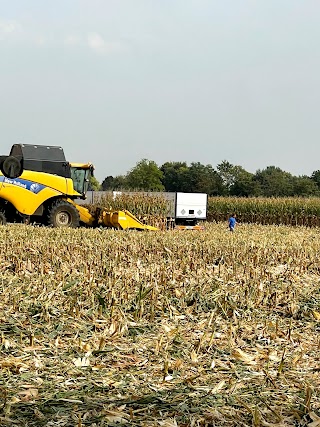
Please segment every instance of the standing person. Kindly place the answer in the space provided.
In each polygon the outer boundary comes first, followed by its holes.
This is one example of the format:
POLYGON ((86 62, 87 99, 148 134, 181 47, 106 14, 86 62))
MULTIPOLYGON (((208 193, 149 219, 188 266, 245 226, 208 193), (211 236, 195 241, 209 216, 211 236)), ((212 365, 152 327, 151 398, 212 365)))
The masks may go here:
POLYGON ((237 222, 236 219, 236 215, 234 212, 229 219, 228 221, 229 229, 232 233, 234 230, 237 222))

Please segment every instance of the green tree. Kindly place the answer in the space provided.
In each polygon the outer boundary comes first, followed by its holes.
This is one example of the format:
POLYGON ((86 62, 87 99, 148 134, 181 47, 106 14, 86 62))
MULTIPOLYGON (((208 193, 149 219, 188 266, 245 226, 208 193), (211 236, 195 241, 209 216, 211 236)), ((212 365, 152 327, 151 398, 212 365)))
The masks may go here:
POLYGON ((243 167, 238 165, 234 165, 229 162, 225 160, 217 165, 217 170, 220 177, 222 181, 222 195, 230 195, 246 197, 256 195, 260 193, 259 184, 254 178, 254 175, 246 171, 243 167))
POLYGON ((226 195, 230 194, 230 191, 232 186, 235 182, 235 166, 233 165, 229 162, 225 160, 224 160, 219 164, 217 166, 217 170, 220 177, 222 181, 222 190, 224 195, 226 195))
POLYGON ((234 177, 233 182, 229 189, 230 195, 241 197, 245 197, 256 196, 261 193, 260 184, 254 179, 255 175, 248 172, 240 166, 235 166, 234 173, 234 177))
POLYGON ((259 183, 261 190, 261 195, 268 197, 279 197, 292 196, 294 193, 294 187, 293 176, 289 173, 282 170, 278 167, 272 166, 268 166, 266 169, 257 171, 254 179, 259 183))
POLYGON ((135 167, 127 174, 126 178, 127 186, 131 189, 135 190, 156 191, 164 191, 164 185, 162 184, 163 172, 159 168, 155 162, 147 159, 143 159, 137 163, 135 167))
POLYGON ((107 191, 120 190, 127 189, 127 181, 125 176, 120 175, 115 177, 111 176, 107 176, 103 181, 101 186, 103 191, 107 191))
POLYGON ((190 165, 188 173, 187 178, 184 183, 183 191, 188 192, 202 192, 212 196, 221 194, 222 188, 222 181, 219 175, 210 164, 204 165, 199 162, 194 162, 190 165))
POLYGON ((99 191, 101 188, 101 186, 98 180, 93 176, 91 176, 89 182, 88 190, 89 189, 91 191, 99 191))
POLYGON ((167 162, 162 165, 160 169, 163 172, 162 183, 164 186, 166 191, 170 191, 175 192, 184 191, 186 179, 187 180, 189 169, 186 162, 167 162))
POLYGON ((106 191, 113 190, 114 177, 112 176, 107 176, 102 182, 101 186, 102 190, 102 191, 106 191))
POLYGON ((299 176, 297 177, 293 177, 293 185, 294 187, 293 192, 295 196, 300 196, 302 197, 319 195, 319 189, 316 182, 311 178, 307 176, 299 176))
POLYGON ((316 184, 319 189, 320 189, 320 170, 317 170, 312 173, 311 178, 316 184))

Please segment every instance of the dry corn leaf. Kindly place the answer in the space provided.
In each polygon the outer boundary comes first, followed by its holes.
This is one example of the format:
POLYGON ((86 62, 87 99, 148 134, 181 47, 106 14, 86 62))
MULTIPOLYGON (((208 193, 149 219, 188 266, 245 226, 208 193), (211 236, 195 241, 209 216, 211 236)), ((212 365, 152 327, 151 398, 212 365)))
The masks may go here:
POLYGON ((122 411, 108 410, 104 412, 104 418, 108 421, 114 423, 119 423, 124 424, 129 422, 130 416, 122 411))
POLYGON ((75 358, 74 357, 73 362, 76 367, 87 367, 91 365, 90 361, 88 357, 82 357, 84 358, 78 357, 80 358, 75 358))
POLYGON ((308 414, 309 416, 312 420, 312 422, 308 424, 308 427, 320 427, 320 418, 315 412, 311 412, 308 414))
POLYGON ((246 364, 250 365, 254 365, 257 363, 254 356, 249 354, 245 352, 239 348, 237 348, 232 351, 232 355, 234 358, 243 362, 246 364))
POLYGON ((225 386, 226 384, 225 380, 221 380, 211 391, 211 394, 215 394, 222 390, 225 386))
POLYGON ((190 357, 192 362, 194 363, 198 363, 198 357, 197 353, 193 350, 191 353, 190 357))
POLYGON ((6 358, 5 360, 1 361, 0 360, 0 364, 1 368, 8 368, 11 370, 19 372, 24 372, 30 369, 28 365, 17 358, 6 358))
POLYGON ((166 420, 159 421, 159 425, 162 427, 178 427, 177 421, 174 419, 170 418, 168 419, 164 419, 166 420))
POLYGON ((18 395, 21 401, 29 401, 33 400, 37 398, 39 393, 38 391, 39 390, 34 388, 31 388, 24 390, 18 393, 18 395))

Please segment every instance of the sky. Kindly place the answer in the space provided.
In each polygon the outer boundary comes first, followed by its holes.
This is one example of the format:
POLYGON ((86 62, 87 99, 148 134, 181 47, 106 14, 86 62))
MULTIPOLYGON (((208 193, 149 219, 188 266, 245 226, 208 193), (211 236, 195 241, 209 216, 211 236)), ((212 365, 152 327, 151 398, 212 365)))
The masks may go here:
POLYGON ((319 117, 320 89, 320 28, 319 24, 320 2, 315 0, 27 0, 0 0, 0 106, 1 154, 8 154, 13 143, 56 145, 62 146, 69 162, 94 162, 96 178, 101 181, 107 176, 125 174, 142 159, 154 160, 159 166, 168 161, 200 162, 215 167, 224 160, 252 172, 273 165, 295 175, 310 175, 320 168, 320 122, 319 117))

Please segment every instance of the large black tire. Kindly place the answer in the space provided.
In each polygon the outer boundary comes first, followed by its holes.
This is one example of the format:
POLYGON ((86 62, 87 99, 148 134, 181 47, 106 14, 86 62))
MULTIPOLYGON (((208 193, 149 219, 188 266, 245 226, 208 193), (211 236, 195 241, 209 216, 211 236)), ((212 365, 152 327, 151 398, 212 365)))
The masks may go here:
POLYGON ((2 211, 0 211, 0 225, 6 225, 7 223, 6 217, 4 212, 2 211))
POLYGON ((20 160, 13 156, 8 156, 4 161, 2 165, 1 166, 1 170, 4 176, 5 176, 11 179, 15 179, 21 175, 23 171, 22 167, 21 162, 20 160))
POLYGON ((78 211, 75 206, 68 202, 64 200, 58 200, 53 202, 49 209, 48 214, 48 225, 55 227, 64 227, 75 228, 79 227, 80 221, 80 216, 78 211))

